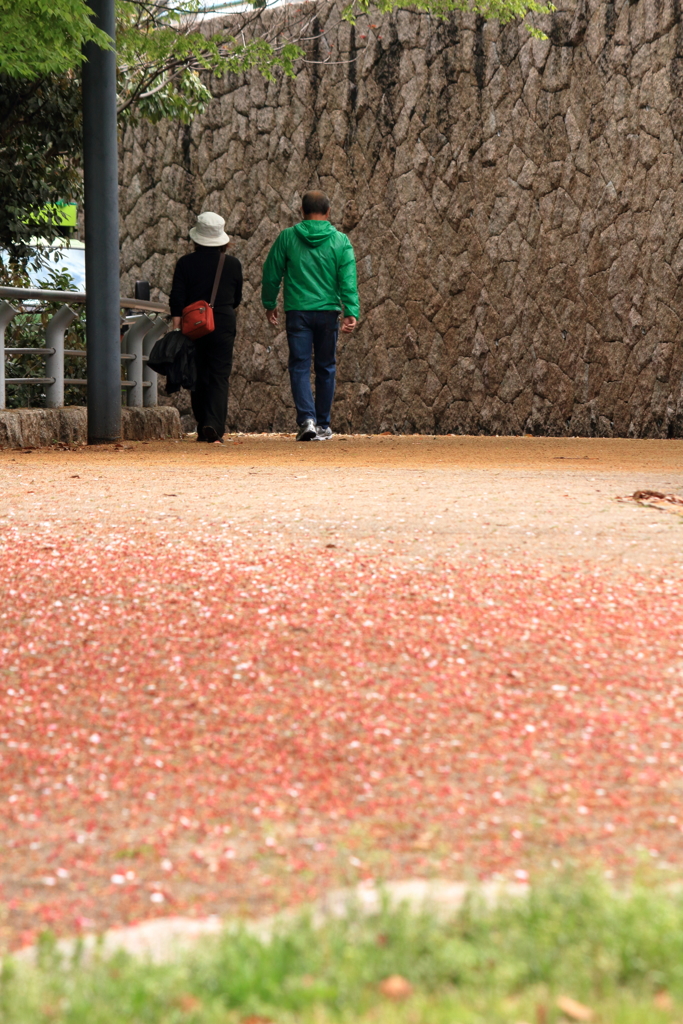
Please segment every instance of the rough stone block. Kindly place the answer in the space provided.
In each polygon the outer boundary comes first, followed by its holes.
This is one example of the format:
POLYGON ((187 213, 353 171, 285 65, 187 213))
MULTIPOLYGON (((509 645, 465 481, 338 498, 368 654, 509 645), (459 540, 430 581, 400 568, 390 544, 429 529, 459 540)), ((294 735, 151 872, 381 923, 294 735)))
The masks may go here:
MULTIPOLYGON (((87 444, 87 411, 85 407, 66 407, 58 409, 22 409, 0 410, 0 448, 34 448, 45 447, 55 443, 87 444)), ((156 440, 181 437, 180 417, 177 409, 170 406, 122 409, 122 440, 156 440)))

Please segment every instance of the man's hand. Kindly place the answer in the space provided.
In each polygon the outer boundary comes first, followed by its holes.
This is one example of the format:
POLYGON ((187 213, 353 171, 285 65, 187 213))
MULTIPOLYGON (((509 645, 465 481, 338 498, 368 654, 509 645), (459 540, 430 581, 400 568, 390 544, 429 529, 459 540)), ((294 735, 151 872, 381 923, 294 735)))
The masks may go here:
POLYGON ((172 319, 173 330, 180 330, 181 326, 181 317, 177 317, 175 315, 172 319))
POLYGON ((342 321, 341 331, 344 333, 353 333, 357 325, 357 319, 352 316, 345 316, 342 321))
POLYGON ((277 327, 279 324, 279 315, 277 309, 266 309, 266 316, 268 321, 272 326, 277 327))

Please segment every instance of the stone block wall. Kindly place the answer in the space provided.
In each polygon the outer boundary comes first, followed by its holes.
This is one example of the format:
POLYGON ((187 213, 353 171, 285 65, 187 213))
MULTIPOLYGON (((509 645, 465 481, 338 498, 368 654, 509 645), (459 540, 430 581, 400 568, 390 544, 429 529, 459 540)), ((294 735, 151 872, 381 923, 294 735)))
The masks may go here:
MULTIPOLYGON (((161 297, 167 295, 176 257, 188 250, 187 233, 197 213, 212 209, 224 215, 246 275, 245 300, 240 313, 229 417, 232 428, 247 430, 293 429, 284 334, 268 327, 259 302, 261 264, 278 231, 296 221, 300 195, 309 187, 322 187, 331 195, 335 225, 349 234, 357 253, 363 322, 359 332, 340 341, 338 390, 332 426, 345 431, 520 433, 650 437, 683 436, 683 345, 681 341, 683 230, 683 33, 679 0, 569 0, 545 25, 550 41, 533 41, 521 26, 501 27, 459 14, 442 23, 407 11, 361 19, 354 28, 340 20, 341 5, 310 6, 314 31, 308 59, 295 79, 267 83, 256 75, 211 82, 214 102, 192 126, 163 125, 126 130, 122 140, 121 184, 124 290, 138 277, 150 278, 161 297)), ((286 17, 275 9, 263 18, 286 17)))

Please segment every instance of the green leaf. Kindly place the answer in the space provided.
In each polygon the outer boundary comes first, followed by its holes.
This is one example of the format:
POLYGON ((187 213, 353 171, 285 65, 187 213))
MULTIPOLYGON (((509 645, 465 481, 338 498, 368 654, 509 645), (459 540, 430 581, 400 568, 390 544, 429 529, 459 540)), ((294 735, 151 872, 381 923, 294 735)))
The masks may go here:
POLYGON ((16 78, 35 79, 51 74, 58 74, 78 67, 83 61, 82 47, 90 41, 106 49, 111 49, 112 43, 110 37, 93 24, 91 10, 83 0, 0 0, 0 73, 16 78))

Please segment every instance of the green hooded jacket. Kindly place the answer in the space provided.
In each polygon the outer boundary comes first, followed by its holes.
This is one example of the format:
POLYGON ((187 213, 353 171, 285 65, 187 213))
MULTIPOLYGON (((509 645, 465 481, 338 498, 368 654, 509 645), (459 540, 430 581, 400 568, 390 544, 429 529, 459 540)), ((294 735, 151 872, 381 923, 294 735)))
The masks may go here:
POLYGON ((328 220, 305 220, 282 231, 273 244, 263 266, 262 301, 266 309, 275 309, 280 285, 284 276, 284 311, 343 310, 346 316, 360 317, 354 250, 348 237, 334 228, 328 220))

